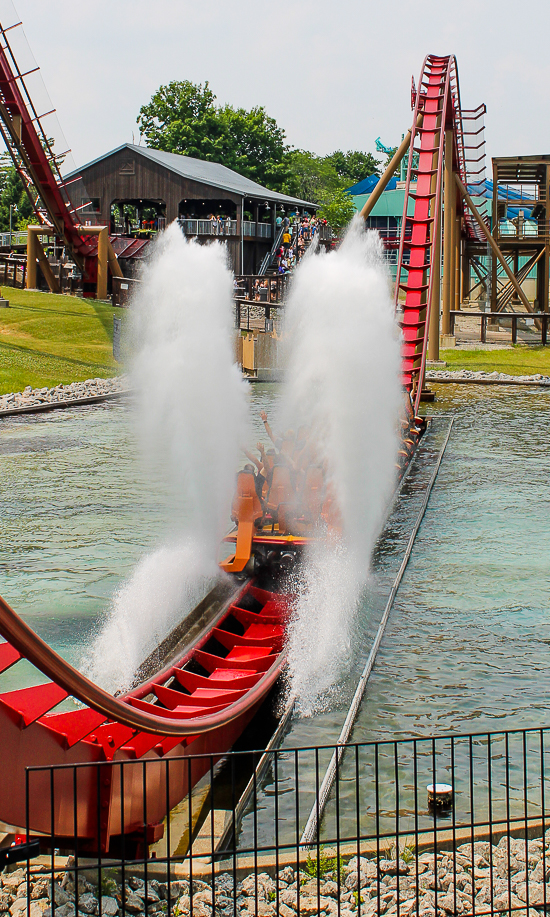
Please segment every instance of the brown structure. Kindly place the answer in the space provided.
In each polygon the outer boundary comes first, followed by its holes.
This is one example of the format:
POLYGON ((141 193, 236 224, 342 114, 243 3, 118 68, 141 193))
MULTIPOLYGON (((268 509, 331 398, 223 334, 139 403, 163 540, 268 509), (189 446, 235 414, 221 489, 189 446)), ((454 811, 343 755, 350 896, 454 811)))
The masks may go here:
MULTIPOLYGON (((533 306, 535 312, 549 312, 549 266, 550 246, 549 213, 550 189, 550 155, 532 155, 534 156, 500 157, 493 159, 493 237, 502 252, 511 262, 512 271, 520 283, 536 266, 536 297, 533 306), (506 219, 509 207, 518 212, 512 221, 506 219), (527 259, 522 267, 518 269, 520 259, 527 259)), ((515 291, 510 284, 499 290, 497 286, 497 265, 493 258, 491 293, 491 311, 500 311, 508 305, 517 302, 515 291)))
POLYGON ((125 144, 65 177, 66 182, 73 186, 81 185, 82 222, 109 227, 111 233, 130 234, 141 225, 141 214, 146 213, 160 226, 179 220, 185 233, 206 242, 211 235, 221 235, 227 243, 234 270, 240 273, 257 273, 263 258, 275 243, 276 215, 293 212, 314 212, 315 204, 272 191, 219 164, 130 144, 125 144), (224 218, 222 228, 211 216, 224 218))

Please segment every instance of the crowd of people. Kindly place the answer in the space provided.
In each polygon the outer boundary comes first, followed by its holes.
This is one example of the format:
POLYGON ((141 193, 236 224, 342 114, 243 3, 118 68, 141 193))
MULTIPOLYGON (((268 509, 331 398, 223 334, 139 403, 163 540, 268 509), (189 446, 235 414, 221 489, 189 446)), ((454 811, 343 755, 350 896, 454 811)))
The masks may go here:
MULTIPOLYGON (((265 517, 277 522, 277 500, 273 501, 272 488, 275 469, 283 465, 288 483, 288 493, 284 501, 285 515, 297 508, 307 495, 309 522, 314 522, 323 507, 323 520, 337 522, 338 512, 330 483, 326 458, 320 454, 318 439, 311 426, 303 425, 296 431, 289 429, 281 435, 275 434, 269 424, 266 412, 262 411, 260 415, 272 446, 267 449, 261 441, 257 443, 258 457, 244 447, 243 451, 249 461, 242 470, 254 475, 255 489, 265 517), (326 509, 330 503, 330 512, 326 509)), ((395 468, 401 472, 410 459, 422 431, 426 425, 425 419, 415 416, 411 396, 408 391, 404 391, 399 421, 399 434, 400 444, 395 468)))
MULTIPOLYGON (((282 467, 286 469, 288 492, 288 499, 294 503, 303 489, 309 468, 319 461, 316 452, 316 445, 311 439, 311 428, 305 425, 300 426, 297 431, 289 429, 281 435, 275 434, 269 424, 266 413, 262 411, 260 415, 267 435, 271 441, 272 447, 266 448, 262 442, 257 442, 258 457, 246 449, 242 449, 249 461, 242 470, 254 475, 256 493, 260 501, 264 514, 268 514, 273 521, 277 521, 276 506, 270 504, 270 499, 275 469, 282 467)), ((324 477, 325 469, 318 463, 318 475, 324 477)))
POLYGON ((279 273, 287 273, 293 270, 303 256, 309 244, 314 240, 322 225, 326 225, 326 220, 320 220, 315 215, 310 217, 307 213, 300 217, 297 213, 289 216, 278 216, 276 221, 278 230, 283 229, 281 248, 277 251, 277 268, 279 273))

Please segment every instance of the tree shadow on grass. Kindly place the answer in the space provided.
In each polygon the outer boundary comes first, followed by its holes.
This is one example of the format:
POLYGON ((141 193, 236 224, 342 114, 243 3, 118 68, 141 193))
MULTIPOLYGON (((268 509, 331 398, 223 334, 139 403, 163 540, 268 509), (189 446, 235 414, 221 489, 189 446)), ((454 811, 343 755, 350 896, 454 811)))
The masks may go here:
POLYGON ((78 366, 90 366, 114 372, 117 367, 108 364, 98 363, 91 360, 81 360, 38 350, 4 342, 0 342, 0 349, 17 352, 23 354, 44 357, 56 361, 78 366))

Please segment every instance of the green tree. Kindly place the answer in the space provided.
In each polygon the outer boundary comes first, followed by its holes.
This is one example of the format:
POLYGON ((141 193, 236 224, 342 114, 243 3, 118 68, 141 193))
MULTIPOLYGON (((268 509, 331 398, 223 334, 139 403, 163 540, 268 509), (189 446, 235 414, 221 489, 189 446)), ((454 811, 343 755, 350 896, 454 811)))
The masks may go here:
POLYGON ((328 156, 324 157, 324 161, 332 166, 345 184, 349 187, 367 177, 371 175, 380 175, 380 168, 381 162, 375 158, 372 154, 359 151, 349 151, 346 153, 338 150, 328 156))
POLYGON ((186 81, 171 81, 167 86, 160 86, 151 99, 150 103, 141 107, 137 122, 140 131, 150 148, 179 153, 202 159, 215 159, 219 152, 220 136, 224 129, 219 125, 215 104, 215 96, 209 88, 209 84, 196 84, 186 81))
POLYGON ((285 193, 313 203, 318 203, 328 195, 342 188, 342 181, 333 165, 325 159, 305 150, 292 150, 287 153, 286 160, 289 170, 289 174, 283 188, 285 193))
POLYGON ((0 232, 9 232, 9 225, 10 205, 16 205, 12 211, 12 227, 13 231, 26 228, 29 222, 33 222, 34 212, 21 180, 12 162, 8 152, 0 155, 0 232))
POLYGON ((284 131, 278 126, 276 121, 268 115, 263 107, 259 106, 247 111, 241 108, 235 109, 231 106, 227 105, 218 110, 218 119, 223 128, 223 164, 252 179, 273 189, 279 189, 288 175, 288 166, 284 159, 286 149, 284 131))
POLYGON ((352 218, 355 212, 355 206, 349 194, 341 190, 337 190, 326 197, 316 214, 322 219, 326 219, 328 223, 333 229, 340 230, 344 228, 352 218))
POLYGON ((171 82, 156 91, 148 104, 141 107, 137 121, 141 134, 150 148, 181 154, 204 160, 219 162, 247 177, 274 190, 281 191, 317 204, 337 191, 342 191, 371 174, 379 174, 380 163, 369 153, 338 150, 324 158, 305 150, 290 149, 286 143, 285 133, 260 105, 249 111, 229 105, 218 106, 208 83, 198 84, 185 80, 171 82))
POLYGON ((276 190, 281 187, 287 176, 288 168, 283 160, 286 149, 284 132, 260 105, 248 111, 228 105, 221 107, 215 105, 216 98, 207 84, 194 84, 189 81, 174 81, 158 88, 148 104, 141 107, 137 122, 141 133, 150 147, 206 160, 219 162, 258 182, 276 190))

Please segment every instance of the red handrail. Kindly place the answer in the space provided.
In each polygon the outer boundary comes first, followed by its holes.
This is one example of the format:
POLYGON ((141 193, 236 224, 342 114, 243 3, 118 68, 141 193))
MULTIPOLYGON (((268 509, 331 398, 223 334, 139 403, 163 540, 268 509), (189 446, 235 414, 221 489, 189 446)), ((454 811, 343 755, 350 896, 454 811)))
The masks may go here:
POLYGON ((88 679, 61 657, 30 628, 0 596, 0 632, 5 639, 39 670, 68 693, 99 713, 120 724, 155 735, 175 737, 205 733, 231 722, 254 706, 266 693, 275 682, 285 662, 287 651, 283 650, 270 670, 239 700, 215 714, 185 720, 156 716, 129 706, 124 700, 117 699, 88 679))

